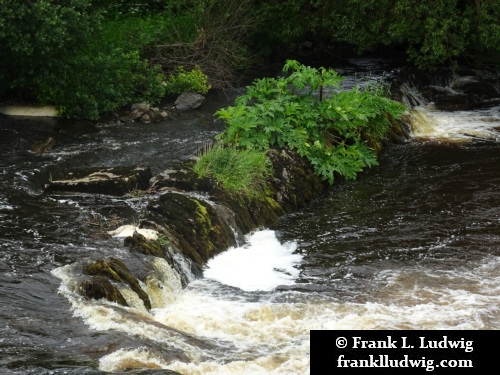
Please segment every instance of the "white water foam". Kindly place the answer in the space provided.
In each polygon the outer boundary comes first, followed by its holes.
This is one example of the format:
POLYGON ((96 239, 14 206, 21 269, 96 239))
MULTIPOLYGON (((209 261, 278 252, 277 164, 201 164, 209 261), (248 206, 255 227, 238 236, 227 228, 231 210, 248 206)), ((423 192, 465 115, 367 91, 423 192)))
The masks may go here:
POLYGON ((212 279, 227 285, 234 286, 246 291, 270 291, 280 285, 288 285, 293 284, 300 271, 296 267, 303 257, 299 254, 294 253, 297 247, 295 242, 281 244, 277 239, 273 230, 261 230, 246 237, 246 245, 230 249, 220 254, 208 262, 203 274, 207 278, 212 279))
MULTIPOLYGON (((152 310, 128 308, 101 301, 87 301, 75 292, 79 280, 73 276, 76 266, 63 266, 52 273, 62 280, 60 291, 70 300, 76 317, 80 317, 91 328, 96 330, 125 332, 144 344, 151 341, 164 345, 165 351, 150 350, 145 347, 121 348, 100 358, 100 370, 112 372, 144 368, 163 368, 173 370, 185 375, 270 375, 309 374, 310 343, 309 330, 374 329, 437 329, 441 330, 482 329, 500 329, 500 256, 490 256, 479 262, 459 269, 443 271, 416 264, 402 269, 386 269, 374 277, 369 298, 363 301, 353 299, 341 300, 322 294, 295 292, 273 292, 250 298, 251 292, 240 293, 236 288, 221 287, 221 283, 207 278, 195 280, 185 289, 181 290, 178 278, 166 275, 175 271, 162 260, 160 269, 166 266, 164 281, 174 279, 173 287, 163 296, 159 293, 152 310), (168 357, 168 347, 181 350, 190 361, 186 362, 168 357), (186 337, 198 338, 209 344, 207 348, 190 341, 186 337), (276 300, 289 302, 272 302, 276 300)), ((288 255, 292 254, 294 246, 280 245, 272 231, 261 231, 248 237, 249 244, 246 250, 253 248, 288 249, 288 255), (258 246, 267 242, 273 246, 258 246)), ((223 267, 218 273, 226 273, 223 267)))
POLYGON ((5 211, 10 211, 14 210, 14 206, 10 205, 8 202, 7 198, 3 199, 4 198, 0 198, 0 211, 7 210, 5 211))
POLYGON ((411 120, 411 124, 413 136, 417 138, 438 139, 443 139, 453 141, 467 141, 476 139, 480 139, 500 141, 500 108, 498 107, 483 110, 467 111, 441 111, 434 109, 432 105, 428 105, 424 107, 415 107, 412 111, 411 120))
MULTIPOLYGON (((223 351, 206 354, 202 360, 188 363, 175 360, 165 367, 185 375, 258 375, 310 374, 310 353, 309 330, 393 329, 470 330, 499 328, 500 304, 500 279, 497 275, 500 265, 500 257, 490 257, 468 270, 445 271, 432 271, 416 266, 401 270, 384 270, 372 281, 375 286, 372 301, 358 302, 328 300, 312 293, 305 295, 299 292, 289 293, 290 299, 304 302, 276 303, 261 300, 252 303, 227 290, 221 293, 217 284, 205 279, 197 280, 170 305, 153 311, 155 320, 166 326, 175 328, 195 337, 202 337, 208 341, 220 343, 224 347, 223 351)), ((129 364, 136 354, 138 362, 156 365, 162 361, 162 357, 153 353, 136 353, 136 348, 104 357, 101 361, 102 369, 116 371, 123 368, 123 363, 129 364)))

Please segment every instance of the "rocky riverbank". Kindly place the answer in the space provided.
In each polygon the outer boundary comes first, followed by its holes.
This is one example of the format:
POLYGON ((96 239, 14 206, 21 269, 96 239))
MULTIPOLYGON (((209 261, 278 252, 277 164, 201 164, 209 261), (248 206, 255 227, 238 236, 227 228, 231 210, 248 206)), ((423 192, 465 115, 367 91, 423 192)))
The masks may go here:
MULTIPOLYGON (((282 216, 300 209, 316 198, 325 190, 327 185, 316 176, 307 161, 289 150, 275 150, 271 155, 274 174, 267 194, 257 200, 249 201, 229 194, 223 190, 212 180, 198 177, 191 171, 197 157, 190 158, 177 166, 152 177, 147 186, 143 183, 136 185, 133 194, 147 193, 157 195, 149 203, 141 221, 136 226, 136 230, 125 237, 124 245, 129 251, 142 254, 146 257, 159 257, 167 260, 172 268, 180 270, 179 255, 189 263, 191 274, 202 277, 202 268, 210 258, 236 244, 250 231, 272 225, 282 216), (145 236, 139 232, 146 229, 154 235, 145 236)), ((124 286, 131 288, 143 302, 146 309, 151 307, 148 294, 142 287, 158 277, 153 270, 139 270, 121 260, 111 258, 94 261, 82 267, 82 279, 78 288, 79 292, 87 298, 99 299, 104 298, 123 305, 128 304, 119 289, 124 286)), ((46 185, 46 194, 63 193, 64 191, 88 193, 101 193, 123 195, 127 182, 139 179, 132 172, 138 173, 137 167, 130 170, 115 168, 111 171, 88 171, 88 176, 83 175, 81 171, 68 173, 68 180, 60 179, 46 185)), ((187 285, 187 278, 182 284, 187 285)))

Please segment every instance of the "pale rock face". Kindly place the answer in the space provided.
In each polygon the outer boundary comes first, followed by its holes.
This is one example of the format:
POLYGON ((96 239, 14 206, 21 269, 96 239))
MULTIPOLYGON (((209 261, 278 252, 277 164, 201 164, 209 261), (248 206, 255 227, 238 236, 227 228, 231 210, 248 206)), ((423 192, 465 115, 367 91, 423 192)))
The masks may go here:
POLYGON ((122 238, 129 237, 133 236, 134 232, 137 232, 142 235, 147 239, 154 240, 158 240, 158 232, 154 230, 138 228, 137 226, 132 225, 124 225, 114 230, 108 232, 108 234, 115 238, 122 238))
POLYGON ((188 91, 183 93, 179 96, 175 102, 176 109, 180 111, 187 111, 199 108, 205 100, 204 96, 200 95, 201 94, 194 92, 188 91))

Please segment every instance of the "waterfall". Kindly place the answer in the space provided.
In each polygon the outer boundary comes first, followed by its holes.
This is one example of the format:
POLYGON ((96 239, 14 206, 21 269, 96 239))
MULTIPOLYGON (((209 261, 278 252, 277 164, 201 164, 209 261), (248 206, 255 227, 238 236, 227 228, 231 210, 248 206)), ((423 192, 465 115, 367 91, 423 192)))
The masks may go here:
POLYGON ((425 140, 460 142, 466 142, 472 140, 500 140, 500 97, 499 84, 486 73, 479 74, 472 76, 462 76, 455 73, 446 78, 438 75, 426 77, 428 82, 413 75, 410 76, 410 80, 403 80, 398 87, 401 93, 401 101, 411 109, 409 121, 414 138, 425 140))

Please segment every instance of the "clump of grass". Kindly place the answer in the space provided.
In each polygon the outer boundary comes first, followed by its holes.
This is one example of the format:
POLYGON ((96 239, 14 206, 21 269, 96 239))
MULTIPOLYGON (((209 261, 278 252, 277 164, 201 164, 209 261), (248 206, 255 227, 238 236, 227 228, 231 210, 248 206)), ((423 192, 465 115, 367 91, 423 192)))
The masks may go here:
POLYGON ((202 155, 193 168, 194 172, 201 177, 207 177, 213 179, 226 191, 236 196, 251 199, 255 199, 263 196, 267 188, 267 178, 272 174, 272 166, 265 152, 248 149, 239 149, 235 147, 224 147, 220 145, 216 145, 202 155))
POLYGON ((164 234, 159 234, 157 240, 156 240, 159 245, 163 247, 168 247, 170 246, 170 242, 164 234))

